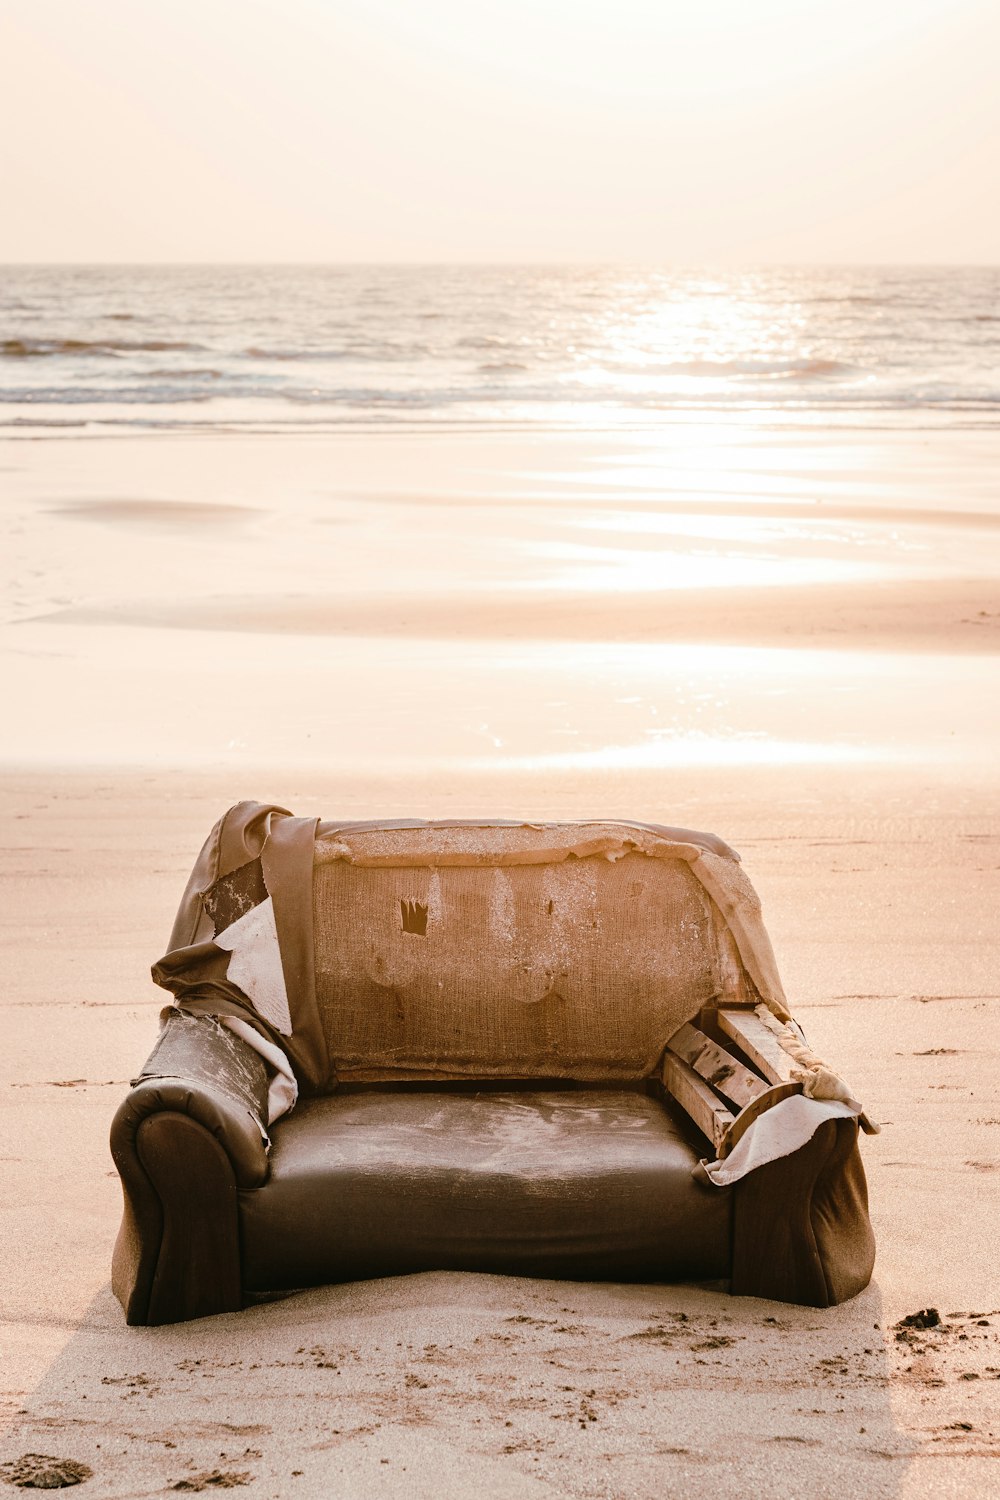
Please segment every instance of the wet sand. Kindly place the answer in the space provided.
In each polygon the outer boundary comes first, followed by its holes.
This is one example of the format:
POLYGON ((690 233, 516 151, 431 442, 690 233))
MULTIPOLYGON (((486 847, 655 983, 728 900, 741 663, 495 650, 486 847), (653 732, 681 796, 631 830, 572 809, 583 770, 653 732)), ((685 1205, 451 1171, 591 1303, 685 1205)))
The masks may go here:
POLYGON ((826 650, 850 647, 911 653, 954 652, 996 654, 1000 649, 1000 612, 996 579, 966 579, 782 588, 777 599, 763 589, 728 589, 723 601, 688 597, 685 592, 653 596, 573 592, 500 598, 457 593, 448 599, 374 590, 360 599, 299 596, 271 599, 250 595, 192 601, 132 601, 119 605, 83 605, 61 609, 37 618, 56 625, 118 626, 273 635, 419 638, 429 640, 538 641, 710 644, 749 641, 761 647, 806 646, 826 650))
POLYGON ((714 486, 696 442, 495 442, 344 437, 302 444, 165 439, 3 445, 10 623, 0 635, 9 731, 2 779, 4 1200, 2 1462, 31 1451, 78 1459, 95 1470, 81 1495, 150 1496, 215 1472, 244 1477, 247 1495, 605 1496, 980 1495, 995 1485, 1000 1449, 998 926, 1000 804, 995 763, 997 661, 976 618, 999 609, 994 435, 816 440, 749 435, 717 451, 714 486), (105 1142, 112 1112, 152 1043, 161 996, 148 979, 195 849, 221 807, 244 795, 331 815, 639 816, 710 828, 734 842, 760 892, 788 994, 813 1043, 850 1081, 883 1132, 863 1142, 880 1253, 872 1287, 846 1306, 822 1312, 724 1296, 713 1288, 600 1286, 443 1274, 320 1289, 230 1317, 159 1330, 126 1330, 107 1281, 121 1198, 105 1142), (608 515, 623 484, 628 511, 737 521, 769 491, 796 509, 794 536, 682 535, 665 552, 613 532, 608 555, 578 557, 582 524, 608 515), (684 589, 717 559, 733 578, 730 590, 684 589), (900 1318, 933 1305, 944 1327, 896 1328, 900 1318), (234 510, 227 515, 163 512, 177 501, 234 510), (865 514, 809 518, 818 501, 865 514), (794 579, 803 558, 815 567, 808 593, 794 579), (789 581, 754 582, 762 562, 789 581), (677 493, 702 475, 702 498, 677 493))

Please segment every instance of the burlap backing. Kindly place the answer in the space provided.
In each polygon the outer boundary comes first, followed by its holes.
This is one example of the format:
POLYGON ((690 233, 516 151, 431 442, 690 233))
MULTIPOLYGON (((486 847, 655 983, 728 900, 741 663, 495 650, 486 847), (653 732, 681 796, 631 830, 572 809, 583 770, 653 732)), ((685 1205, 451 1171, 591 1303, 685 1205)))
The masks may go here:
POLYGON ((637 1080, 653 1074, 669 1036, 704 1005, 737 993, 746 980, 726 921, 692 866, 701 851, 679 844, 638 852, 643 839, 582 841, 577 827, 573 851, 568 837, 557 850, 535 830, 521 830, 520 855, 510 830, 458 851, 455 835, 431 852, 403 840, 356 836, 351 845, 317 846, 314 898, 316 992, 336 1080, 379 1082, 400 1079, 568 1077, 594 1081, 637 1080))

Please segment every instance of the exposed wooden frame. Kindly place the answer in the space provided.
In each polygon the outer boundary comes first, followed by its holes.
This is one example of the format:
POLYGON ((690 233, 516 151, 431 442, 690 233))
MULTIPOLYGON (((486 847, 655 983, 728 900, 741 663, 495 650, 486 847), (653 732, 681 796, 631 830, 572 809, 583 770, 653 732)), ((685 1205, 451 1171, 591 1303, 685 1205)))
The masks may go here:
POLYGON ((681 1058, 715 1089, 742 1110, 767 1089, 767 1084, 735 1058, 722 1046, 715 1042, 691 1024, 686 1023, 670 1038, 668 1050, 681 1058))
POLYGON ((727 1007, 720 1007, 715 1013, 720 1027, 764 1074, 772 1084, 789 1082, 795 1062, 783 1048, 775 1036, 752 1010, 727 1007))
POLYGON ((687 1022, 668 1041, 662 1072, 663 1084, 712 1144, 720 1161, 726 1157, 757 1118, 775 1104, 802 1091, 802 1082, 791 1078, 792 1062, 771 1033, 750 1008, 721 1007, 712 1012, 720 1028, 765 1076, 760 1077, 723 1046, 687 1022), (729 1109, 720 1094, 737 1107, 736 1113, 729 1109))
POLYGON ((665 1088, 687 1113, 720 1155, 728 1131, 736 1119, 732 1113, 694 1070, 678 1056, 668 1050, 663 1059, 662 1077, 665 1088))

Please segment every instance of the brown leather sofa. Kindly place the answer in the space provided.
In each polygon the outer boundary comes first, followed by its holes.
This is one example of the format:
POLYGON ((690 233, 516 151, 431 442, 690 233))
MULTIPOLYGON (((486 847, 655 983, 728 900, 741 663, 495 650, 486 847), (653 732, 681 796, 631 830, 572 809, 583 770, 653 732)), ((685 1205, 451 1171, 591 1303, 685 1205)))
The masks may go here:
POLYGON ((648 824, 328 823, 241 803, 216 824, 193 871, 167 952, 153 973, 176 997, 151 1056, 116 1115, 110 1139, 126 1202, 113 1262, 113 1286, 131 1324, 161 1324, 236 1309, 272 1294, 330 1282, 441 1269, 622 1281, 720 1281, 736 1292, 826 1307, 866 1286, 875 1256, 857 1135, 861 1115, 834 1077, 809 1051, 788 1013, 755 896, 733 851, 713 836, 648 824), (802 1141, 791 1151, 779 1125, 793 1100, 802 1141), (297 1083, 300 1102, 274 1120, 297 1083), (743 1175, 718 1181, 740 1156, 743 1175))

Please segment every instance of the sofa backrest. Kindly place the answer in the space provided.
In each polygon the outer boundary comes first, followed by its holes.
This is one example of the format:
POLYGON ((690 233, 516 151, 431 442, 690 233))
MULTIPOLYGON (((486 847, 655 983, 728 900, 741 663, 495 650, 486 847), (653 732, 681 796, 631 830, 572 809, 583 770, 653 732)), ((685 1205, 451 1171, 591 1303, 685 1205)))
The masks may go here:
POLYGON ((340 829, 318 837, 314 875, 314 932, 316 992, 336 1081, 571 1078, 594 1081, 639 1080, 654 1074, 668 1038, 705 1005, 752 1000, 773 985, 746 933, 759 928, 759 905, 732 852, 673 838, 641 825, 597 823, 548 825, 448 824, 340 829))

